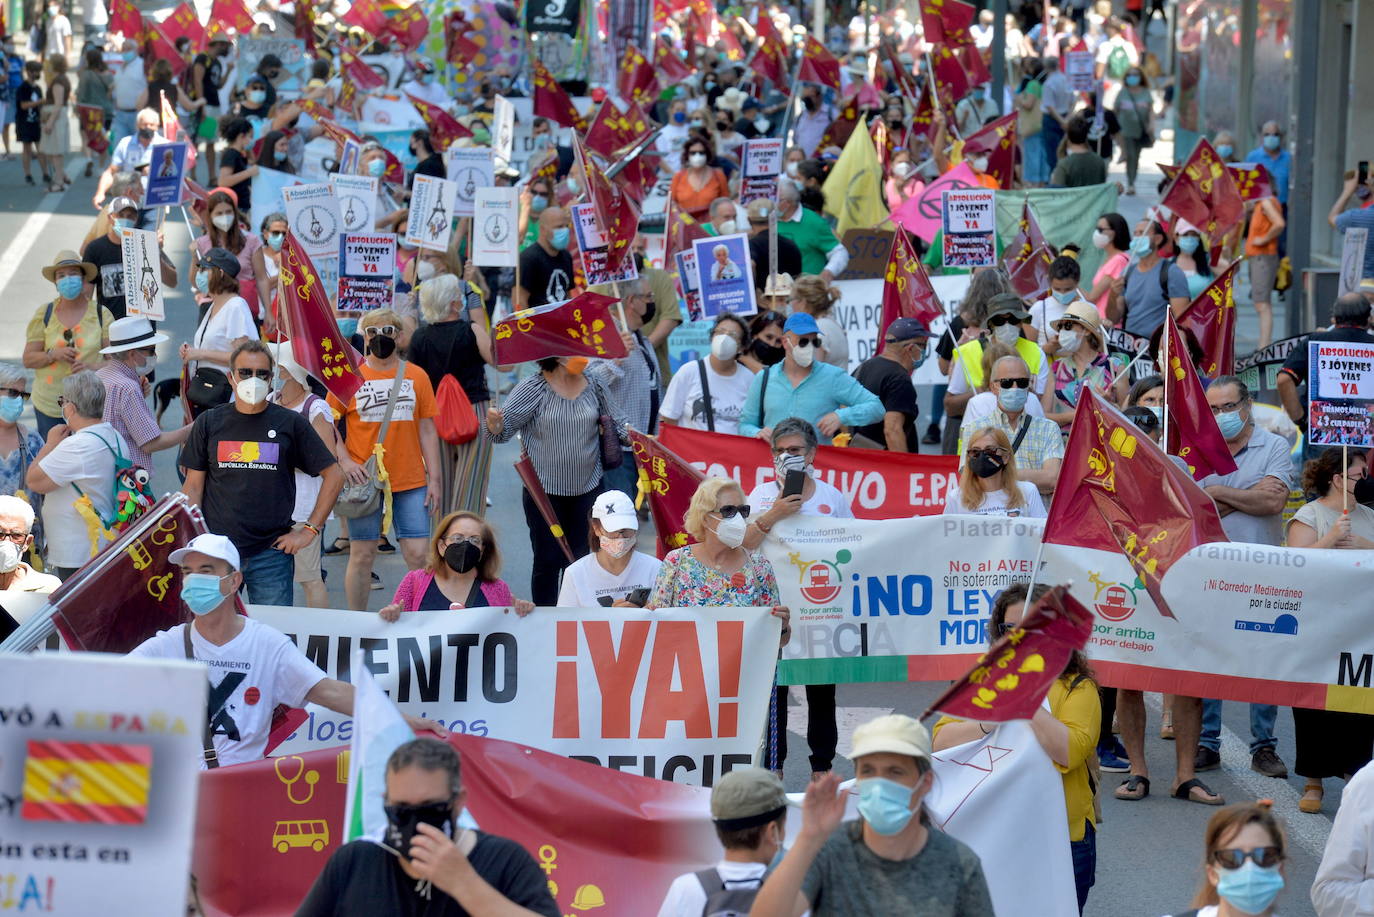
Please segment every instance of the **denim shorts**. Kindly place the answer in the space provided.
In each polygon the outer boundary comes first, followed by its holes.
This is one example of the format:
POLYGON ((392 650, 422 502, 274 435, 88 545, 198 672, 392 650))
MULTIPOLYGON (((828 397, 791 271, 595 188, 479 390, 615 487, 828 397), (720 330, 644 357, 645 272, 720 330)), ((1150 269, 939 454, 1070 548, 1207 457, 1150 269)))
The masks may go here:
MULTIPOLYGON (((397 538, 429 538, 431 530, 431 519, 425 504, 427 487, 421 487, 392 493, 392 530, 397 538)), ((384 506, 380 506, 374 513, 349 520, 348 525, 349 539, 359 541, 379 541, 382 534, 380 528, 384 506)))

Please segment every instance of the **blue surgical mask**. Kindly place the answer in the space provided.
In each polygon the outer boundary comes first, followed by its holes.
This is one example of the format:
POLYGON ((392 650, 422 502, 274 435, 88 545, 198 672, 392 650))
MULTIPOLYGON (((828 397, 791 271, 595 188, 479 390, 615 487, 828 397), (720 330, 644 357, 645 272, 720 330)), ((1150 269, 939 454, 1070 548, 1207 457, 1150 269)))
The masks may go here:
POLYGON ((81 275, 68 275, 58 279, 55 284, 58 293, 63 299, 74 300, 80 296, 83 286, 83 279, 81 275))
POLYGON ((972 97, 974 101, 980 102, 984 100, 985 96, 985 89, 981 88, 975 88, 972 92, 972 97))
POLYGON ((1065 305, 1075 302, 1078 298, 1078 290, 1069 290, 1071 291, 1055 292, 1052 294, 1056 300, 1065 305))
POLYGON ((220 584, 223 578, 210 574, 193 573, 184 575, 180 594, 183 601, 195 616, 203 616, 213 611, 223 603, 226 597, 221 591, 220 584))
POLYGON ((1157 405, 1144 406, 1156 417, 1157 421, 1162 424, 1164 420, 1164 410, 1163 406, 1157 405))
POLYGON ((533 212, 538 213, 547 208, 548 204, 548 200, 547 195, 537 194, 532 196, 531 201, 531 208, 533 212))
POLYGON ((551 243, 555 249, 561 251, 566 249, 570 240, 570 232, 568 227, 563 227, 553 231, 551 239, 551 243))
POLYGON ((433 75, 426 72, 421 72, 418 77, 418 81, 422 84, 429 84, 433 82, 433 75))
POLYGON ((1130 74, 1125 77, 1125 85, 1132 87, 1138 87, 1141 82, 1140 76, 1135 74, 1130 74))
POLYGON ((926 362, 927 358, 927 353, 923 349, 913 360, 913 372, 921 367, 926 362))
POLYGON ((269 234, 267 238, 268 244, 274 251, 280 251, 284 243, 284 234, 279 232, 269 234))
POLYGON ((1234 155, 1234 147, 1229 144, 1216 145, 1216 152, 1221 159, 1228 162, 1232 160, 1234 155))
POLYGON ((880 835, 891 836, 900 833, 907 825, 915 813, 911 806, 914 788, 880 777, 871 777, 857 781, 859 800, 857 809, 866 822, 880 835))
POLYGON ((553 143, 553 138, 551 134, 545 133, 533 137, 533 144, 535 151, 542 151, 548 149, 553 143))
POLYGON ((23 399, 15 396, 5 396, 0 398, 0 419, 8 423, 14 423, 20 419, 24 409, 24 403, 23 399))
POLYGON ((121 231, 127 229, 131 229, 135 228, 135 221, 127 218, 114 218, 113 223, 116 230, 121 231))
POLYGON ((579 181, 574 178, 570 177, 566 179, 566 184, 569 191, 574 197, 578 196, 583 192, 579 181))
POLYGON ((1240 410, 1236 410, 1215 415, 1218 427, 1224 439, 1231 440, 1240 434, 1245 425, 1245 421, 1240 410))
POLYGON ((1247 914, 1259 914, 1268 908, 1285 885, 1285 881, 1277 865, 1269 867, 1261 867, 1248 858, 1238 869, 1220 869, 1216 889, 1218 895, 1233 907, 1247 914))
POLYGON ((1000 407, 1006 412, 1013 413, 1023 411, 1029 396, 1029 389, 1014 387, 1008 389, 998 388, 997 393, 997 399, 1000 407))
POLYGON ((687 121, 685 112, 681 111, 677 111, 672 114, 673 123, 678 124, 683 124, 687 121))
POLYGON ((372 177, 380 178, 386 172, 386 161, 381 158, 374 158, 368 162, 367 169, 368 174, 372 177))
POLYGON ((195 280, 195 287, 199 293, 208 295, 208 291, 209 272, 204 270, 196 271, 195 280))
POLYGON ((247 92, 247 101, 253 105, 258 106, 264 103, 266 99, 266 92, 262 90, 252 90, 247 92))
POLYGON ((339 318, 338 323, 341 335, 346 338, 351 338, 357 333, 358 323, 358 318, 339 318))
POLYGON ((1147 257, 1152 251, 1152 245, 1149 236, 1136 236, 1132 238, 1130 249, 1132 253, 1139 257, 1147 257))
POLYGON ((1263 136, 1263 147, 1269 151, 1275 151, 1279 149, 1281 142, 1281 138, 1279 135, 1272 134, 1263 136))

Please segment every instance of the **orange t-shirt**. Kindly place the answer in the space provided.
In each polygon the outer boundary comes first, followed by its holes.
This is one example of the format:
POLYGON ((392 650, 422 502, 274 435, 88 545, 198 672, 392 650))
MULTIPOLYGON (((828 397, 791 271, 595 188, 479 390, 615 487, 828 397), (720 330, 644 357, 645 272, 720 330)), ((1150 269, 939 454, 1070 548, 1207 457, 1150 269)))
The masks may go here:
POLYGON ((1244 252, 1246 256, 1269 255, 1276 255, 1278 251, 1278 241, 1277 237, 1262 245, 1255 244, 1254 240, 1261 238, 1272 230, 1273 222, 1268 216, 1264 203, 1273 199, 1265 198, 1256 204, 1252 216, 1244 252))
POLYGON ((694 215, 708 211, 712 201, 718 198, 730 196, 728 183, 720 169, 710 169, 710 180, 699 190, 694 188, 689 178, 689 170, 684 169, 674 174, 670 187, 671 197, 678 207, 694 215))
MULTIPOLYGON (((436 416, 437 407, 433 389, 427 374, 413 363, 405 363, 405 375, 384 445, 384 464, 390 476, 393 491, 411 490, 425 485, 425 467, 420 443, 419 420, 436 416)), ((329 395, 328 404, 346 420, 346 443, 350 457, 361 465, 372 453, 395 378, 396 373, 376 370, 363 363, 359 368, 364 381, 345 409, 335 396, 329 395)))

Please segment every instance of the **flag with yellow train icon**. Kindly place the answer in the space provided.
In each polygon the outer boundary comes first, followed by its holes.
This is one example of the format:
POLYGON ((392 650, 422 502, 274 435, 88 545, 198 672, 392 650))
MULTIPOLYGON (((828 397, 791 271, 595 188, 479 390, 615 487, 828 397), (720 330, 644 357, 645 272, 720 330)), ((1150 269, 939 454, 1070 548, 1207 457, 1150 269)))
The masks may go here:
POLYGON ((142 824, 147 816, 153 750, 150 745, 29 740, 27 746, 22 793, 21 817, 30 821, 92 822, 111 824, 142 824))

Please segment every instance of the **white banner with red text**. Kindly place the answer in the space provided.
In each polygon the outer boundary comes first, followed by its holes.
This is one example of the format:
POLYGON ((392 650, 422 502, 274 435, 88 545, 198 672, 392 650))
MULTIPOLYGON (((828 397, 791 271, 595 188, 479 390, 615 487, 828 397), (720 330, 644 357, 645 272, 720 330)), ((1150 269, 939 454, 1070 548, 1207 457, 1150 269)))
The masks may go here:
MULTIPOLYGON (((763 736, 782 622, 764 608, 714 608, 657 610, 539 608, 523 619, 502 608, 404 613, 392 624, 371 613, 274 606, 250 606, 251 616, 289 635, 301 650, 329 675, 348 682, 352 651, 359 648, 373 677, 404 713, 430 718, 459 733, 505 739, 640 775, 707 786, 720 774, 751 763, 763 736)), ((352 718, 311 704, 305 724, 274 753, 286 756, 350 741, 352 718)))
MULTIPOLYGON (((1087 652, 1101 681, 1108 686, 1374 714, 1374 633, 1365 624, 1374 551, 1296 549, 1220 542, 1195 548, 1165 574, 1162 590, 1178 618, 1161 615, 1121 554, 1046 543, 1038 584, 1070 583, 1072 593, 1097 616, 1087 652)), ((783 602, 792 610, 793 637, 785 652, 779 680, 787 684, 946 680, 964 675, 987 644, 987 622, 998 593, 1013 581, 1028 581, 1040 547, 1042 521, 1009 517, 953 515, 895 520, 840 520, 800 516, 780 523, 763 546, 777 577, 783 602)))

